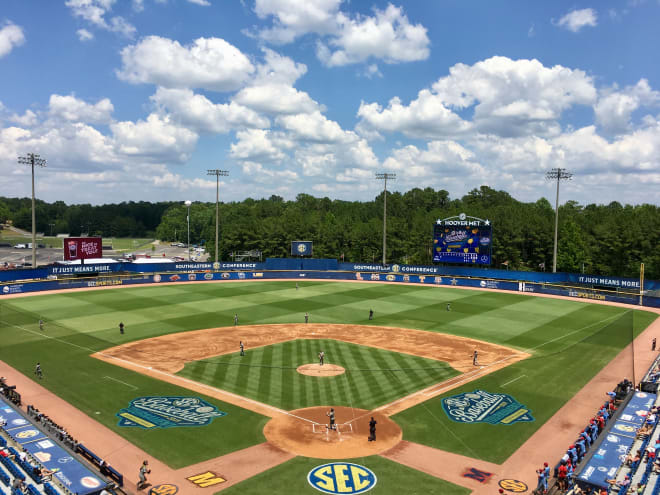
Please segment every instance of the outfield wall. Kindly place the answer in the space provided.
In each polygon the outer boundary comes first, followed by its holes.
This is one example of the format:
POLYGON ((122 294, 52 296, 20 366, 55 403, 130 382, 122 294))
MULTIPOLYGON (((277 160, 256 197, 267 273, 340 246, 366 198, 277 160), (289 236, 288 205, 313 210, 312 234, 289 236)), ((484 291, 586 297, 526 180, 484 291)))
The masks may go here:
MULTIPOLYGON (((128 273, 108 272, 99 276, 11 282, 0 285, 0 296, 5 295, 54 290, 147 284, 233 280, 321 279, 336 280, 349 280, 400 283, 412 283, 439 286, 451 286, 471 288, 506 290, 516 292, 548 294, 592 300, 598 300, 632 304, 639 304, 639 296, 632 293, 621 293, 584 288, 525 281, 499 280, 486 278, 471 278, 455 276, 396 273, 361 272, 308 270, 242 271, 228 271, 196 271, 192 269, 194 264, 185 263, 187 271, 173 272, 169 263, 165 268, 169 271, 158 271, 153 269, 163 266, 145 265, 134 265, 149 270, 141 273, 128 273)), ((644 297, 643 306, 660 307, 660 297, 644 297)), ((234 263, 225 263, 235 269, 234 263)))

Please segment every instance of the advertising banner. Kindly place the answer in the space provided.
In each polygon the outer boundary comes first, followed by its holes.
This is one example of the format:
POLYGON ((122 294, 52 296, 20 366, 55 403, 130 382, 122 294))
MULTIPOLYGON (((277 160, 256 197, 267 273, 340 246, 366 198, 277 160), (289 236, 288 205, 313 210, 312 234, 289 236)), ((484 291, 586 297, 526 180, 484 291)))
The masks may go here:
POLYGON ((93 258, 100 258, 103 256, 102 249, 102 237, 71 237, 64 240, 64 259, 68 261, 93 258))
POLYGON ((460 263, 478 264, 487 265, 491 263, 492 225, 490 221, 468 216, 463 213, 458 216, 437 221, 434 227, 433 250, 433 262, 460 263))

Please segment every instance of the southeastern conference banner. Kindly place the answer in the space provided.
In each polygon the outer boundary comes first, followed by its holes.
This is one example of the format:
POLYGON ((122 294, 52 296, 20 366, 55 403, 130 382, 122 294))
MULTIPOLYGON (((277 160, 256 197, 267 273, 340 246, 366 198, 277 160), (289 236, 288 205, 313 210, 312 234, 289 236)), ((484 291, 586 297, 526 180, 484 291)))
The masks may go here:
POLYGON ((291 256, 312 256, 312 241, 292 241, 291 246, 291 256))
POLYGON ((102 258, 102 237, 72 237, 64 239, 64 260, 74 260, 96 258, 102 258))
POLYGON ((436 221, 434 228, 433 253, 433 262, 458 263, 478 264, 487 265, 491 264, 492 226, 490 221, 468 216, 462 213, 458 216, 436 221))

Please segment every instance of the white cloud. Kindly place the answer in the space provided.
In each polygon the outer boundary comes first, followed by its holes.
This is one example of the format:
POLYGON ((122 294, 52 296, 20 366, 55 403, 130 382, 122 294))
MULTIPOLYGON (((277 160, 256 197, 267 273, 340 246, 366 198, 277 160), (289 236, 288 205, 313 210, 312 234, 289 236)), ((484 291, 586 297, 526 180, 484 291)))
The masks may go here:
POLYGON ((125 47, 121 52, 123 67, 117 73, 119 78, 131 83, 149 83, 171 88, 202 88, 215 91, 228 91, 236 89, 243 85, 254 71, 253 63, 238 49, 221 38, 199 38, 190 45, 182 46, 179 42, 156 36, 149 36, 136 44, 125 47))
POLYGON ((372 58, 380 59, 388 63, 396 63, 423 60, 428 59, 430 42, 426 33, 427 29, 420 24, 411 24, 401 8, 390 4, 383 10, 375 8, 373 15, 361 15, 351 16, 339 10, 341 0, 309 0, 302 2, 295 0, 256 0, 255 11, 261 19, 274 18, 273 26, 258 32, 260 38, 273 43, 289 43, 306 34, 314 34, 318 36, 316 53, 319 59, 328 66, 339 66, 364 62, 372 58))
POLYGON ((195 94, 190 89, 174 89, 158 88, 156 93, 151 98, 162 113, 168 113, 172 119, 187 127, 192 128, 199 132, 226 133, 235 128, 250 127, 268 127, 270 123, 268 119, 261 116, 252 110, 234 102, 227 104, 215 104, 203 95, 195 94))
POLYGON ((156 114, 150 114, 147 119, 136 122, 128 121, 113 123, 110 127, 114 136, 117 152, 129 156, 136 156, 153 161, 174 161, 184 162, 188 160, 197 142, 198 135, 189 129, 173 124, 168 116, 160 116, 156 114))
POLYGON ((362 62, 372 58, 380 59, 388 63, 395 63, 416 61, 428 59, 430 53, 429 46, 430 42, 426 34, 427 30, 420 24, 412 25, 401 8, 390 5, 384 10, 375 9, 374 16, 359 16, 353 20, 341 12, 336 16, 339 27, 338 33, 326 44, 319 42, 317 50, 317 57, 328 66, 340 66, 362 62))
POLYGON ((286 169, 283 170, 271 169, 263 167, 260 163, 250 162, 242 162, 242 172, 252 180, 258 183, 267 184, 272 187, 276 185, 273 181, 283 181, 290 182, 297 181, 299 178, 298 174, 294 171, 286 169))
POLYGON ((0 30, 0 58, 4 57, 12 51, 16 47, 22 45, 25 41, 25 37, 22 28, 12 23, 6 23, 0 30))
POLYGON ((303 2, 296 0, 255 0, 255 12, 259 18, 265 19, 271 16, 275 18, 275 25, 271 28, 260 31, 259 36, 264 40, 276 43, 290 43, 300 36, 310 33, 330 33, 336 29, 335 18, 342 0, 307 0, 303 2))
POLYGON ((280 163, 286 156, 282 149, 291 147, 292 143, 273 134, 271 131, 254 129, 236 132, 238 143, 232 143, 230 149, 230 156, 235 159, 243 161, 248 161, 253 163, 257 161, 261 162, 280 163))
POLYGON ((194 4, 201 6, 211 6, 211 4, 209 0, 187 0, 189 3, 194 4))
POLYGON ((596 92, 592 79, 580 70, 573 70, 562 66, 546 67, 536 60, 514 60, 504 57, 494 57, 471 65, 457 64, 450 68, 450 74, 434 83, 431 90, 423 89, 409 105, 405 105, 395 96, 384 110, 378 103, 362 103, 358 111, 362 128, 380 131, 401 132, 411 137, 432 138, 450 137, 476 131, 506 136, 533 134, 551 135, 560 132, 558 121, 563 111, 574 105, 592 105, 596 99, 596 92), (463 120, 457 112, 464 112, 469 109, 473 109, 472 121, 463 120))
MULTIPOLYGON (((106 14, 110 12, 116 0, 68 0, 64 3, 71 11, 74 16, 81 18, 97 28, 121 34, 126 37, 133 37, 136 31, 135 27, 129 23, 121 16, 110 17, 109 21, 105 19, 106 14)), ((78 33, 80 38, 80 31, 78 33)))
POLYGON ((49 112, 51 116, 65 120, 75 122, 98 123, 109 123, 112 118, 112 114, 114 110, 114 106, 108 98, 103 98, 94 104, 90 104, 72 95, 64 96, 52 94, 49 101, 49 112))
POLYGON ((596 123, 609 132, 617 134, 623 133, 627 131, 631 128, 631 117, 634 111, 643 106, 656 106, 660 101, 660 92, 651 89, 646 79, 641 79, 636 85, 627 87, 619 91, 615 88, 602 91, 600 96, 594 107, 596 119, 596 123))
POLYGON ((38 119, 36 113, 29 109, 25 111, 24 115, 13 114, 9 119, 11 121, 15 123, 24 127, 32 127, 38 124, 38 119))
POLYGON ((327 143, 334 143, 343 141, 347 136, 337 122, 328 119, 318 111, 306 114, 284 115, 277 118, 277 123, 292 134, 297 139, 307 141, 327 143))
POLYGON ((384 169, 404 172, 399 178, 417 181, 421 179, 431 180, 448 176, 466 178, 486 175, 486 169, 475 160, 475 154, 458 143, 453 141, 432 141, 427 144, 427 150, 421 150, 412 144, 392 151, 392 155, 385 160, 383 164, 384 169))
POLYGON ((80 41, 83 41, 81 42, 92 40, 94 37, 93 33, 85 29, 80 29, 75 32, 78 36, 80 41))
POLYGON ((597 26, 597 14, 595 10, 591 8, 584 8, 586 9, 573 10, 566 14, 558 21, 557 25, 575 33, 579 31, 585 26, 589 26, 593 27, 597 26))

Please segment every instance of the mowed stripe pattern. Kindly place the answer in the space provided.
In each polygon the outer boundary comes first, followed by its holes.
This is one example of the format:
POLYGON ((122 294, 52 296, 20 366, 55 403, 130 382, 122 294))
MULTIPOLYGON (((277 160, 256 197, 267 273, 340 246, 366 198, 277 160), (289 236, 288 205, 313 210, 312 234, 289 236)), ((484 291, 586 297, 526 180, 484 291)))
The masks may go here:
POLYGON ((333 340, 321 339, 317 340, 302 339, 248 350, 245 356, 233 354, 187 364, 179 375, 287 410, 322 405, 332 405, 371 409, 456 375, 459 373, 444 362, 333 340), (332 377, 319 377, 303 375, 296 371, 297 366, 315 362, 320 349, 324 351, 326 356, 325 362, 339 365, 347 369, 345 374, 332 377))

